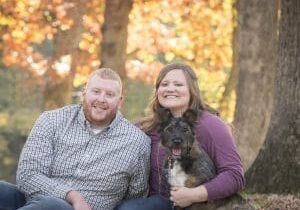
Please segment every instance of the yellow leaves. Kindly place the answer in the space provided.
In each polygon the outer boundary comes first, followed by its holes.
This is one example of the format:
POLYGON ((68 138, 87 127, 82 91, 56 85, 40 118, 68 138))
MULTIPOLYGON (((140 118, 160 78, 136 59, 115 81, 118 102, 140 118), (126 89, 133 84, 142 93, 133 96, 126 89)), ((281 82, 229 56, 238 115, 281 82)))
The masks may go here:
POLYGON ((16 9, 19 11, 24 11, 26 7, 26 4, 24 0, 18 0, 20 1, 16 1, 16 9))
POLYGON ((3 158, 3 164, 9 166, 13 164, 15 162, 14 158, 8 157, 7 156, 3 158))
POLYGON ((0 138, 0 154, 7 151, 8 149, 8 141, 4 139, 0 138))
POLYGON ((86 83, 87 80, 87 76, 85 75, 76 74, 73 82, 74 87, 79 87, 86 83))
MULTIPOLYGON (((129 16, 127 47, 127 58, 126 69, 128 75, 133 78, 139 78, 144 81, 151 83, 159 70, 166 63, 177 61, 190 62, 197 71, 201 71, 205 78, 209 77, 211 80, 205 82, 203 87, 207 100, 216 106, 218 100, 210 99, 214 97, 218 98, 226 79, 219 76, 224 74, 225 69, 231 68, 232 62, 232 52, 231 43, 233 27, 233 12, 232 5, 234 0, 207 0, 203 1, 193 0, 153 0, 149 1, 134 1, 133 8, 129 16)), ((40 63, 43 58, 35 58, 27 45, 40 44, 46 39, 52 39, 58 29, 69 30, 75 23, 69 13, 76 5, 76 1, 53 0, 49 2, 37 0, 19 0, 15 9, 9 1, 5 1, 5 11, 10 11, 14 16, 10 17, 0 14, 0 26, 4 25, 9 27, 8 35, 2 34, 6 44, 3 55, 6 64, 24 63, 25 59, 30 65, 31 69, 39 69, 42 65, 37 65, 37 59, 40 63)), ((98 54, 100 46, 101 34, 100 28, 103 21, 103 15, 104 1, 91 0, 87 2, 88 11, 83 17, 83 31, 79 42, 80 56, 77 61, 77 73, 73 84, 77 86, 83 82, 87 73, 99 65, 99 58, 98 54)))
POLYGON ((137 60, 131 60, 126 62, 126 74, 129 78, 133 79, 137 79, 142 81, 147 84, 154 84, 154 80, 157 76, 160 70, 163 66, 161 63, 155 62, 148 64, 142 63, 141 61, 137 60))
POLYGON ((150 63, 154 61, 155 59, 155 58, 153 54, 149 54, 148 52, 144 50, 140 50, 137 54, 138 57, 142 59, 145 63, 150 63))
POLYGON ((12 37, 17 39, 21 41, 25 39, 26 38, 26 34, 23 32, 24 31, 19 28, 15 28, 17 29, 13 30, 11 34, 12 34, 12 37))
POLYGON ((92 54, 96 53, 98 49, 99 43, 100 42, 99 39, 93 36, 89 33, 83 33, 82 36, 82 38, 80 42, 79 43, 79 48, 82 50, 88 51, 91 55, 92 54))
POLYGON ((59 75, 63 76, 67 76, 70 71, 71 67, 71 59, 72 59, 70 54, 66 54, 68 55, 61 56, 58 61, 55 62, 53 66, 53 67, 59 75))
POLYGON ((40 113, 39 113, 36 111, 31 110, 23 108, 20 108, 10 115, 5 124, 5 125, 2 126, 8 128, 6 129, 13 128, 15 132, 20 134, 21 135, 28 135, 29 132, 34 122, 40 113))
POLYGON ((39 31, 34 32, 36 33, 32 33, 31 38, 32 42, 40 44, 44 41, 45 37, 45 36, 44 34, 39 32, 39 31))
POLYGON ((7 113, 1 113, 0 111, 0 128, 6 125, 8 121, 8 117, 9 118, 7 113))
POLYGON ((41 2, 39 1, 41 0, 27 0, 27 1, 30 6, 35 8, 36 9, 39 7, 41 2))
POLYGON ((222 96, 224 89, 224 85, 226 82, 227 77, 224 71, 208 71, 204 68, 199 68, 197 72, 198 72, 198 76, 200 83, 200 88, 204 98, 208 103, 210 105, 214 108, 218 108, 219 106, 219 102, 222 96))
MULTIPOLYGON (((83 18, 83 23, 86 28, 88 28, 89 32, 92 33, 99 34, 100 32, 99 22, 96 22, 93 18, 88 16, 89 15, 84 15, 83 18)), ((102 23, 102 18, 101 21, 102 23)))
POLYGON ((0 26, 11 26, 15 24, 17 22, 11 17, 7 17, 1 14, 0 15, 0 26))
POLYGON ((175 54, 171 52, 167 52, 165 55, 165 57, 166 61, 170 62, 175 58, 175 54))

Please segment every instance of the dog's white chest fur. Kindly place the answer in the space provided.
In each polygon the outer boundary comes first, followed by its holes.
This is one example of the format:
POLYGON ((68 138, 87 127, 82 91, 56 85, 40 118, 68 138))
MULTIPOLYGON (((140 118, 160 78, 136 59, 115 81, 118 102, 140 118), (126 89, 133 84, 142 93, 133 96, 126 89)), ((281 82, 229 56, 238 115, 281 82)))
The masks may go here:
POLYGON ((169 169, 169 174, 168 181, 171 186, 185 186, 185 181, 186 181, 188 177, 186 173, 182 170, 182 168, 177 160, 175 160, 173 164, 173 168, 171 169, 169 169))

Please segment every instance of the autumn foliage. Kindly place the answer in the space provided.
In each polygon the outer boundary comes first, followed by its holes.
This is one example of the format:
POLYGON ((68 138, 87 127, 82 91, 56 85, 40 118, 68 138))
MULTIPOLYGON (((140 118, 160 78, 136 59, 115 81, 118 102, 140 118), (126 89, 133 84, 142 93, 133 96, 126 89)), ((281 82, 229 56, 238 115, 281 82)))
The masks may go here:
MULTIPOLYGON (((127 48, 126 75, 132 79, 137 79, 149 84, 153 84, 154 79, 162 66, 170 62, 186 62, 194 67, 199 77, 200 85, 205 98, 213 107, 218 108, 230 72, 232 60, 232 44, 233 18, 232 0, 175 0, 135 0, 129 18, 127 48)), ((60 77, 66 77, 70 74, 71 66, 75 66, 75 74, 73 82, 75 87, 83 84, 88 73, 100 65, 99 53, 102 36, 101 29, 105 4, 104 0, 96 0, 84 1, 86 8, 85 12, 82 16, 82 24, 79 35, 74 35, 74 39, 79 39, 77 49, 79 54, 74 59, 70 53, 58 53, 58 57, 53 62, 53 56, 58 49, 55 43, 55 38, 59 33, 68 33, 74 24, 75 15, 69 12, 82 4, 81 0, 1 0, 0 11, 0 33, 1 37, 0 46, 2 63, 7 67, 16 66, 21 70, 32 72, 40 78, 40 83, 50 82, 58 79, 45 74, 49 68, 54 69, 60 77)), ((61 46, 58 50, 63 50, 61 46)))

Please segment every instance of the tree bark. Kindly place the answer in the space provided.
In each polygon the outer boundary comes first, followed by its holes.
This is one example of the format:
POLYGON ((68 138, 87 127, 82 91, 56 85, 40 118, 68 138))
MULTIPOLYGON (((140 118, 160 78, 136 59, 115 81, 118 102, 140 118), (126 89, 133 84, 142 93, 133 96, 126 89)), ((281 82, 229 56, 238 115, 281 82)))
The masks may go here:
MULTIPOLYGON (((224 92, 223 91, 222 97, 219 104, 220 104, 219 110, 221 114, 222 117, 225 118, 231 117, 230 108, 230 100, 232 100, 232 95, 236 89, 237 79, 237 67, 236 56, 237 50, 233 50, 232 60, 233 62, 230 74, 227 81, 224 92)), ((237 16, 233 15, 232 21, 233 21, 234 28, 232 38, 232 46, 235 47, 237 46, 237 29, 236 25, 237 21, 237 16)), ((233 3, 232 8, 233 12, 236 8, 236 3, 233 3)))
POLYGON ((279 33, 279 55, 278 59, 276 87, 274 109, 272 113, 271 120, 264 145, 261 149, 254 163, 246 174, 246 176, 250 190, 263 193, 300 193, 300 182, 299 178, 300 170, 300 90, 300 37, 300 0, 283 0, 281 4, 281 17, 279 33))
POLYGON ((78 56, 80 56, 80 50, 78 46, 80 41, 82 30, 82 18, 86 11, 86 4, 87 4, 85 0, 73 0, 68 2, 75 4, 74 6, 67 10, 67 16, 71 18, 74 22, 71 28, 68 30, 63 31, 59 29, 57 33, 54 38, 54 52, 48 69, 45 75, 45 81, 44 98, 44 102, 43 109, 46 110, 57 108, 65 105, 72 102, 73 81, 76 71, 78 56), (66 55, 70 55, 71 59, 70 70, 67 75, 60 76, 57 71, 53 66, 61 57, 66 55))
POLYGON ((127 42, 127 35, 128 37, 127 28, 129 20, 129 14, 132 8, 133 0, 106 0, 105 3, 104 22, 101 30, 103 38, 102 37, 100 57, 101 67, 107 67, 112 69, 119 73, 119 74, 123 80, 126 78, 125 69, 126 54, 127 42))
POLYGON ((237 3, 238 21, 236 39, 236 44, 234 47, 236 58, 233 66, 236 66, 238 75, 237 88, 237 97, 236 108, 233 122, 236 132, 237 144, 245 169, 249 167, 255 158, 265 138, 270 118, 272 108, 274 92, 274 84, 276 61, 277 25, 277 20, 278 6, 277 1, 261 0, 254 0, 250 1, 240 0, 237 3))

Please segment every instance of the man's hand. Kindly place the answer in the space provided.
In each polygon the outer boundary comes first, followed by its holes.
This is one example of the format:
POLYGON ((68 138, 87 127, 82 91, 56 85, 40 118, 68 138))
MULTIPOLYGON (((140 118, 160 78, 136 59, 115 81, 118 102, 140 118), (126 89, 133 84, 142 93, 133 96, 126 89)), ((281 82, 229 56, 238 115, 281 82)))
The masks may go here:
POLYGON ((90 206, 85 200, 83 196, 77 191, 69 191, 66 196, 66 200, 73 206, 74 210, 92 210, 90 206))
POLYGON ((203 202, 207 200, 207 191, 205 187, 201 185, 201 186, 195 188, 179 187, 172 187, 170 193, 171 195, 170 200, 173 201, 176 206, 185 207, 189 206, 194 203, 201 202, 203 202))

